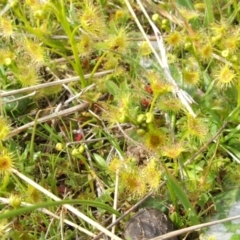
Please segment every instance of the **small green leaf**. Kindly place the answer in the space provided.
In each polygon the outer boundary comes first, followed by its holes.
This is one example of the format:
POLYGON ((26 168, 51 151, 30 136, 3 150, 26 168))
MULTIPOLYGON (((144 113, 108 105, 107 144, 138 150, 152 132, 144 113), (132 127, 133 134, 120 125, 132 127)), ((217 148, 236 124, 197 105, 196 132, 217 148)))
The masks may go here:
POLYGON ((112 81, 107 81, 106 84, 106 86, 110 94, 114 95, 114 96, 120 91, 118 86, 112 81))
POLYGON ((105 160, 106 159, 104 159, 99 155, 95 153, 93 154, 96 161, 98 165, 102 168, 106 169, 108 166, 105 160))
POLYGON ((205 98, 211 93, 214 88, 216 84, 214 80, 213 82, 208 73, 204 72, 203 75, 204 83, 207 87, 206 92, 204 95, 204 99, 205 98))

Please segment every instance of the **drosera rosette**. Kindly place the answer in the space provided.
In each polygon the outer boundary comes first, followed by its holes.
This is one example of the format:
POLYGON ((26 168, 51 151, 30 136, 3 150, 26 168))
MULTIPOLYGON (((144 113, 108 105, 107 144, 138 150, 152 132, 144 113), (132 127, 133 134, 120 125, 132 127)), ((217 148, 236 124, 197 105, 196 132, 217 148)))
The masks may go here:
POLYGON ((14 36, 14 27, 12 23, 12 20, 10 18, 1 16, 0 19, 0 28, 3 38, 7 40, 14 36))
POLYGON ((142 175, 141 174, 138 167, 134 158, 128 158, 121 160, 118 158, 114 158, 110 163, 108 169, 109 172, 113 179, 115 178, 114 176, 118 171, 119 177, 119 190, 124 192, 126 194, 131 196, 135 198, 141 197, 145 195, 147 191, 147 187, 142 175))
MULTIPOLYGON (((151 70, 147 72, 146 77, 146 78, 149 82, 149 87, 148 84, 145 88, 146 91, 152 95, 152 99, 149 103, 150 108, 149 112, 151 112, 148 114, 153 114, 154 109, 157 107, 157 103, 162 100, 161 99, 160 97, 162 97, 167 94, 170 93, 173 89, 173 85, 167 82, 163 79, 161 75, 160 75, 156 72, 152 70, 151 70)), ((142 106, 144 103, 147 107, 146 103, 149 101, 145 101, 149 98, 144 98, 145 102, 142 101, 142 106)))
POLYGON ((116 54, 112 52, 108 52, 104 58, 103 65, 104 69, 106 70, 117 69, 119 66, 121 62, 121 56, 116 54))
POLYGON ((165 141, 166 143, 168 137, 166 133, 160 129, 155 127, 151 127, 151 129, 144 135, 145 143, 146 147, 150 150, 155 152, 160 150, 165 144, 165 141))
POLYGON ((82 34, 81 37, 80 41, 77 42, 77 47, 78 51, 83 59, 83 57, 89 57, 92 53, 94 50, 93 45, 94 47, 94 42, 92 38, 92 37, 87 34, 82 34))
POLYGON ((152 55, 152 51, 149 45, 146 41, 142 41, 144 42, 139 43, 139 51, 138 49, 140 56, 141 56, 145 57, 150 55, 151 53, 152 55))
POLYGON ((198 62, 198 64, 202 63, 203 64, 209 63, 213 58, 213 54, 216 49, 215 44, 216 44, 206 32, 202 30, 197 31, 194 35, 190 36, 187 37, 185 45, 185 50, 189 52, 195 57, 192 58, 191 56, 188 60, 188 66, 189 64, 191 65, 192 63, 196 65, 195 63, 198 62))
POLYGON ((124 25, 124 23, 126 23, 129 18, 129 14, 128 13, 125 9, 121 8, 119 9, 117 9, 114 14, 113 14, 111 19, 115 24, 124 25))
POLYGON ((9 198, 9 205, 14 208, 15 208, 15 209, 20 207, 22 202, 22 197, 19 195, 15 194, 11 194, 9 198))
POLYGON ((205 42, 204 44, 200 46, 200 44, 198 47, 196 53, 197 51, 197 55, 198 55, 200 60, 204 63, 208 62, 212 59, 214 51, 214 48, 212 43, 210 42, 205 42))
POLYGON ((198 201, 198 197, 201 193, 205 193, 210 190, 208 189, 213 189, 214 185, 216 182, 215 177, 214 179, 214 174, 211 173, 206 176, 205 177, 204 171, 206 171, 206 169, 203 169, 197 173, 193 174, 190 174, 189 182, 185 181, 188 183, 186 185, 189 191, 193 193, 189 195, 191 196, 190 197, 193 202, 198 201))
POLYGON ((83 3, 82 9, 79 13, 79 22, 81 31, 84 33, 90 34, 92 37, 97 38, 102 38, 105 36, 106 30, 105 20, 103 14, 100 9, 100 8, 96 6, 93 2, 93 1, 84 0, 83 3))
POLYGON ((181 32, 177 31, 176 31, 169 33, 166 38, 166 40, 167 44, 173 48, 177 48, 183 45, 184 41, 184 36, 181 32))
POLYGON ((203 75, 201 68, 201 66, 199 62, 195 57, 191 56, 187 58, 189 59, 184 59, 181 63, 185 65, 184 66, 182 70, 182 84, 187 87, 190 88, 196 88, 200 87, 201 83, 202 83, 203 75))
POLYGON ((216 87, 217 87, 220 89, 225 89, 230 87, 236 83, 237 81, 237 75, 234 69, 228 64, 223 64, 225 65, 221 65, 214 70, 213 69, 214 74, 214 78, 216 83, 216 87))
POLYGON ((165 164, 170 166, 174 168, 174 172, 178 175, 179 169, 179 161, 182 157, 183 153, 188 151, 188 148, 186 143, 182 140, 178 140, 172 141, 168 139, 168 141, 166 141, 165 145, 161 147, 159 153, 165 161, 165 164))
POLYGON ((118 28, 114 26, 110 26, 112 31, 112 33, 111 33, 106 41, 106 46, 109 51, 120 52, 118 53, 124 54, 128 51, 130 46, 129 41, 129 37, 128 28, 126 27, 122 27, 118 28))
POLYGON ((106 111, 105 110, 102 117, 106 119, 107 119, 110 124, 113 123, 119 122, 120 123, 126 122, 130 122, 134 124, 137 124, 137 115, 139 108, 137 104, 136 105, 138 97, 138 96, 128 89, 122 89, 119 88, 114 94, 114 98, 112 104, 104 103, 102 103, 102 105, 106 111))
POLYGON ((151 88, 153 93, 153 96, 156 97, 162 95, 162 94, 171 92, 173 88, 172 84, 169 83, 164 80, 157 72, 153 71, 149 71, 146 76, 150 83, 151 88))
POLYGON ((212 34, 210 35, 212 35, 211 40, 213 42, 220 41, 225 37, 226 37, 229 27, 230 29, 231 27, 227 22, 222 20, 220 23, 213 22, 210 27, 210 30, 212 34))
POLYGON ((183 76, 184 82, 190 86, 195 86, 199 85, 201 77, 200 79, 200 72, 196 70, 192 69, 185 69, 183 72, 183 76))
POLYGON ((123 167, 123 161, 116 157, 112 159, 108 166, 108 169, 110 173, 114 173, 114 174, 118 171, 120 171, 123 167))
POLYGON ((129 121, 129 110, 123 106, 118 106, 106 105, 107 111, 106 113, 105 111, 102 117, 104 120, 104 118, 108 119, 110 124, 114 124, 118 122, 121 123, 123 123, 129 121))
POLYGON ((41 80, 40 75, 38 72, 39 71, 35 69, 33 65, 28 65, 25 63, 21 64, 19 64, 17 69, 15 73, 14 71, 14 74, 16 78, 21 84, 24 87, 31 86, 39 84, 41 80))
POLYGON ((14 153, 9 152, 7 149, 3 148, 0 150, 0 174, 3 175, 7 175, 12 172, 11 171, 14 165, 13 154, 14 153))
POLYGON ((143 178, 146 183, 149 190, 152 191, 156 192, 158 189, 161 182, 162 172, 159 165, 159 160, 158 160, 154 158, 150 158, 141 169, 140 171, 143 178))
POLYGON ((193 139, 197 139, 198 141, 203 143, 209 135, 209 127, 207 122, 206 119, 199 116, 196 118, 192 116, 189 114, 185 115, 187 116, 181 117, 183 118, 179 120, 180 129, 183 131, 183 137, 182 139, 188 138, 193 139))
POLYGON ((235 54, 239 49, 239 45, 240 41, 239 36, 240 38, 240 33, 238 28, 233 26, 228 29, 228 33, 225 37, 221 39, 222 41, 222 49, 228 50, 227 51, 231 54, 235 54))
POLYGON ((7 119, 7 118, 0 116, 0 141, 3 141, 7 136, 10 133, 11 129, 10 124, 7 119))
POLYGON ((126 192, 133 197, 140 198, 138 197, 143 197, 147 192, 147 185, 142 176, 138 168, 139 167, 135 167, 131 169, 123 170, 120 174, 120 184, 122 184, 123 185, 126 192))
POLYGON ((32 203, 36 203, 41 202, 43 196, 42 195, 40 191, 39 191, 33 186, 29 184, 28 184, 27 188, 26 193, 27 202, 32 203))
POLYGON ((21 53, 24 53, 24 58, 28 60, 28 63, 30 60, 30 63, 34 66, 39 68, 40 67, 44 65, 47 60, 47 56, 44 47, 43 47, 41 42, 30 40, 32 39, 26 38, 24 38, 20 40, 18 44, 19 44, 19 51, 20 49, 21 53))
POLYGON ((182 142, 176 142, 174 143, 169 143, 163 146, 161 150, 163 156, 165 156, 172 159, 177 159, 182 153, 186 151, 186 148, 184 143, 182 142))
POLYGON ((184 111, 184 107, 182 103, 179 99, 174 98, 171 96, 162 96, 158 102, 157 101, 156 107, 161 110, 167 113, 172 114, 172 113, 174 114, 183 113, 184 111))

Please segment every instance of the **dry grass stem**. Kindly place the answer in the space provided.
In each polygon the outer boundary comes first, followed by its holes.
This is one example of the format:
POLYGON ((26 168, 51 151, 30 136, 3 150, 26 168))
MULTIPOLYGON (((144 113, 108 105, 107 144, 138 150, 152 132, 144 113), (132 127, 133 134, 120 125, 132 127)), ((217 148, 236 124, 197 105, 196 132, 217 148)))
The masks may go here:
MULTIPOLYGON (((9 91, 1 91, 0 97, 5 97, 17 94, 26 92, 37 91, 41 89, 50 87, 60 85, 69 83, 74 82, 76 82, 80 80, 81 79, 77 76, 78 77, 72 77, 61 80, 57 80, 57 81, 40 84, 33 86, 18 89, 9 91)), ((92 74, 86 74, 84 77, 87 79, 91 77, 99 77, 112 73, 115 70, 109 70, 105 71, 96 73, 92 76, 90 75, 92 74)))

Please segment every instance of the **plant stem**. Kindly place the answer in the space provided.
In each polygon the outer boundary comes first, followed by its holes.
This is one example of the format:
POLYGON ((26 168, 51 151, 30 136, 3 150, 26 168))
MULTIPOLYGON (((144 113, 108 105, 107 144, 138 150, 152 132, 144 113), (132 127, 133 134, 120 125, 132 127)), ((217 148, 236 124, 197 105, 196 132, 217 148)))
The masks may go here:
POLYGON ((55 6, 52 6, 54 12, 58 19, 61 23, 69 39, 69 40, 74 57, 75 63, 71 62, 72 65, 74 69, 77 73, 80 78, 81 86, 83 88, 85 88, 87 85, 86 80, 85 80, 82 68, 78 54, 77 46, 75 38, 75 32, 78 30, 79 26, 78 26, 72 31, 67 19, 65 10, 64 1, 62 0, 60 4, 57 9, 55 6))
POLYGON ((239 11, 238 1, 234 0, 233 1, 233 3, 234 11, 236 15, 237 20, 239 23, 240 17, 238 13, 239 11))
POLYGON ((75 64, 74 68, 78 74, 80 78, 82 88, 85 88, 87 85, 87 83, 84 77, 82 66, 80 61, 78 52, 77 47, 75 36, 75 32, 77 31, 79 27, 76 27, 73 31, 69 36, 69 39, 73 53, 76 64, 75 64))
POLYGON ((238 81, 237 88, 238 96, 237 107, 240 107, 240 81, 238 81))
POLYGON ((94 74, 97 70, 100 64, 104 58, 106 56, 107 52, 103 53, 102 55, 98 60, 92 71, 90 75, 90 80, 94 74))
POLYGON ((153 108, 157 99, 158 99, 159 95, 157 94, 155 94, 153 99, 151 103, 151 108, 150 106, 149 112, 152 113, 153 112, 153 108))

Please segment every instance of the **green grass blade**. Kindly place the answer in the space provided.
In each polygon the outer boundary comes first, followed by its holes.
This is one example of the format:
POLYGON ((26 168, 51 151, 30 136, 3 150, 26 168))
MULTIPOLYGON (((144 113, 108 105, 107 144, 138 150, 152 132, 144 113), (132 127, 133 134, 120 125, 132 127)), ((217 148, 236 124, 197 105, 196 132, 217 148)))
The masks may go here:
POLYGON ((86 205, 95 207, 106 210, 107 211, 118 216, 120 216, 120 214, 115 210, 107 205, 97 201, 81 200, 62 200, 64 201, 49 202, 45 202, 37 204, 31 206, 23 207, 5 212, 6 213, 1 213, 0 217, 0 221, 2 219, 8 218, 15 217, 22 214, 27 212, 31 212, 37 209, 41 208, 45 208, 53 206, 57 206, 65 204, 75 204, 86 205))
POLYGON ((174 192, 175 196, 181 203, 185 209, 191 222, 193 225, 198 224, 199 224, 199 221, 196 213, 190 202, 187 197, 187 196, 184 192, 182 188, 178 182, 171 174, 167 172, 167 184, 169 187, 174 192))
POLYGON ((208 26, 212 23, 214 22, 213 4, 213 1, 211 0, 205 0, 205 11, 204 22, 204 26, 208 26))

